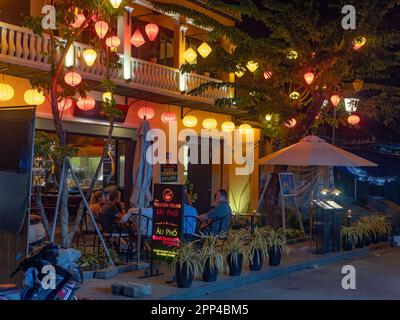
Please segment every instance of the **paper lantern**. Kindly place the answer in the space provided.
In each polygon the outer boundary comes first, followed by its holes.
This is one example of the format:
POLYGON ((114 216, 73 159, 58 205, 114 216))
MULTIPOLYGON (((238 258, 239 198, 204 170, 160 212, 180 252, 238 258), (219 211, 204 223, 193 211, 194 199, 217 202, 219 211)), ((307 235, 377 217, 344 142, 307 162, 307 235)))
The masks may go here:
POLYGON ((197 58, 197 53, 192 49, 194 48, 189 48, 185 51, 184 56, 185 60, 191 64, 195 62, 197 58))
POLYGON ((192 115, 188 115, 183 118, 183 125, 186 127, 191 128, 196 127, 196 126, 198 122, 198 118, 192 115))
POLYGON ((240 78, 246 73, 244 71, 240 70, 241 71, 236 71, 235 74, 238 78, 240 78))
POLYGON ((168 112, 164 112, 161 116, 161 120, 164 124, 168 124, 170 122, 177 121, 177 117, 175 113, 174 112, 166 111, 168 112))
POLYGON ((308 73, 304 74, 304 78, 307 84, 310 85, 312 85, 310 84, 314 81, 315 75, 311 72, 306 72, 308 73))
POLYGON ((62 112, 71 108, 73 104, 73 100, 70 98, 66 98, 68 99, 61 99, 58 103, 58 109, 61 113, 62 112))
POLYGON ((249 70, 249 71, 253 73, 258 69, 259 65, 258 63, 253 61, 249 61, 246 65, 246 66, 249 70))
POLYGON ((139 28, 137 28, 131 38, 131 44, 134 46, 138 48, 145 44, 145 40, 139 28))
POLYGON ((332 95, 331 97, 331 101, 334 107, 337 107, 339 105, 341 98, 337 95, 332 95))
POLYGON ((82 79, 82 78, 79 73, 73 71, 68 73, 67 73, 64 78, 65 82, 69 85, 73 87, 78 85, 81 83, 82 79))
POLYGON ((75 15, 75 21, 69 25, 71 25, 71 27, 78 29, 76 28, 80 28, 83 23, 84 21, 85 23, 86 18, 84 14, 80 13, 75 15))
POLYGON ((91 49, 86 49, 83 53, 83 57, 86 64, 86 65, 90 67, 93 66, 97 58, 97 54, 95 50, 91 49))
POLYGON ((146 33, 150 41, 153 42, 156 38, 159 32, 159 28, 157 24, 151 23, 150 23, 146 25, 145 30, 146 33))
POLYGON ((217 126, 218 124, 216 119, 212 118, 208 118, 204 120, 202 124, 204 129, 212 130, 213 129, 217 128, 217 126))
POLYGON ((265 118, 267 122, 268 121, 271 121, 273 116, 272 114, 267 114, 265 118))
POLYGON ((356 92, 360 92, 362 90, 363 86, 363 84, 364 84, 362 80, 355 80, 353 83, 353 87, 356 92))
POLYGON ((235 124, 233 122, 229 121, 222 123, 221 127, 223 132, 230 133, 234 131, 235 129, 235 124))
POLYGON ((359 124, 360 120, 360 117, 357 115, 350 115, 348 118, 348 123, 352 125, 356 125, 359 124))
POLYGON ((155 113, 153 109, 150 107, 143 107, 138 110, 138 115, 140 119, 145 120, 149 120, 153 118, 154 118, 155 113))
POLYGON ((292 92, 289 96, 291 98, 289 99, 295 100, 299 99, 300 95, 297 91, 292 92))
POLYGON ((239 126, 239 130, 241 134, 246 134, 251 132, 252 128, 249 124, 242 124, 239 126))
POLYGON ((30 89, 25 92, 24 97, 25 102, 30 105, 40 105, 44 103, 45 99, 45 97, 42 92, 40 92, 36 89, 30 89))
POLYGON ((116 36, 111 36, 106 39, 106 45, 111 48, 117 48, 121 43, 120 39, 116 36))
POLYGON ((111 101, 113 97, 113 96, 112 92, 107 92, 103 93, 102 97, 104 102, 111 101))
POLYGON ((122 2, 122 0, 110 0, 110 2, 114 9, 115 7, 115 9, 119 8, 119 7, 122 2))
POLYGON ((287 54, 287 58, 290 60, 294 60, 298 58, 298 52, 294 50, 289 50, 287 54))
POLYGON ((361 36, 356 38, 353 40, 353 48, 354 50, 358 50, 365 45, 367 41, 365 37, 361 36))
POLYGON ((290 128, 291 128, 295 127, 297 123, 296 118, 295 120, 294 118, 290 120, 285 123, 285 127, 286 126, 290 128))
POLYGON ((77 104, 78 108, 84 111, 88 111, 94 109, 96 104, 96 102, 94 98, 90 96, 86 96, 85 98, 80 97, 77 102, 77 104))
POLYGON ((4 83, 0 83, 0 101, 7 101, 11 100, 14 96, 14 90, 12 86, 8 84, 4 83))
POLYGON ((96 32, 100 39, 103 39, 106 35, 108 31, 109 27, 107 23, 108 22, 102 21, 98 21, 97 23, 96 21, 95 28, 96 32))
POLYGON ((199 54, 204 58, 207 58, 210 54, 212 52, 212 48, 205 42, 204 42, 199 46, 198 50, 199 54))
POLYGON ((272 78, 272 71, 268 70, 269 71, 265 71, 264 73, 264 77, 267 81, 268 80, 272 78))

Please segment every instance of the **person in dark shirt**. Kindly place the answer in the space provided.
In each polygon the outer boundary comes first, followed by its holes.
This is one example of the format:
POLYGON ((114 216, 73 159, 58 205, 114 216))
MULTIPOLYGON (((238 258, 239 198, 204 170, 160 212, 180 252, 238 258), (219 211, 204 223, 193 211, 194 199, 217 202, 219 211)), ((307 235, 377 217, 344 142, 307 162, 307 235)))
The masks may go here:
POLYGON ((103 229, 103 231, 108 232, 117 232, 119 223, 122 216, 123 215, 120 209, 122 205, 121 202, 121 195, 119 191, 114 190, 109 193, 108 201, 102 208, 101 214, 100 218, 103 229))

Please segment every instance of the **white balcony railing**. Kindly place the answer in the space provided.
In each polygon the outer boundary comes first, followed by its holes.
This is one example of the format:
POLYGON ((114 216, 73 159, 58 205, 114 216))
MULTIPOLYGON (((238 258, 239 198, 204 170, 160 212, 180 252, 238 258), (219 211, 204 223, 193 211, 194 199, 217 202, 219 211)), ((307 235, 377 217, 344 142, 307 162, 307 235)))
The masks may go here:
MULTIPOLYGON (((115 71, 110 77, 120 85, 129 88, 162 94, 174 95, 187 100, 196 100, 196 97, 181 94, 182 82, 184 83, 184 90, 189 91, 204 83, 217 80, 195 74, 180 75, 180 70, 133 58, 127 60, 130 65, 130 75, 131 79, 128 81, 123 80, 123 71, 115 71)), ((51 69, 47 59, 50 45, 49 36, 45 34, 41 37, 33 33, 31 30, 0 22, 0 62, 4 62, 17 65, 47 71, 51 69)), ((103 62, 99 57, 91 68, 86 66, 83 57, 83 52, 89 46, 79 43, 74 43, 74 56, 75 68, 81 73, 83 77, 91 80, 100 81, 105 77, 105 67, 103 62)), ((218 89, 210 90, 199 96, 205 102, 212 104, 216 98, 228 97, 228 89, 218 89)), ((124 62, 122 55, 121 62, 124 62)))

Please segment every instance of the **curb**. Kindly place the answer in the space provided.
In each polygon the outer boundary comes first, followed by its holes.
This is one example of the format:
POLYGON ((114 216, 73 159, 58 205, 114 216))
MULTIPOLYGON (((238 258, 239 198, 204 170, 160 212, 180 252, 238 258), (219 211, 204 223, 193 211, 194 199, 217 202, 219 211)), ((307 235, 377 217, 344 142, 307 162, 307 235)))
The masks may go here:
POLYGON ((313 269, 317 266, 322 266, 332 264, 342 260, 365 257, 369 255, 371 250, 367 248, 351 250, 350 252, 339 253, 329 257, 309 260, 304 262, 284 267, 269 267, 268 271, 239 277, 232 277, 213 283, 205 283, 199 287, 184 289, 178 293, 156 298, 159 300, 185 300, 194 299, 207 294, 236 288, 238 287, 256 282, 275 278, 292 273, 308 269, 313 269))
POLYGON ((109 267, 104 269, 89 271, 84 271, 83 274, 84 276, 84 280, 101 279, 109 279, 114 277, 121 273, 125 273, 134 271, 143 270, 148 268, 148 263, 129 263, 119 266, 117 266, 114 268, 109 267))

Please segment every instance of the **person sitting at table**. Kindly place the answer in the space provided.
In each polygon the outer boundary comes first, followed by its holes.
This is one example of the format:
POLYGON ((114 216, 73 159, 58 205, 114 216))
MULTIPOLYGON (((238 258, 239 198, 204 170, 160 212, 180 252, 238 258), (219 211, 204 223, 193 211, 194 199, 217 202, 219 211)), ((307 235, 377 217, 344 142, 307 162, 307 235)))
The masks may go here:
POLYGON ((196 208, 192 207, 192 202, 190 196, 188 192, 185 192, 184 214, 184 234, 185 238, 188 237, 192 237, 195 233, 196 232, 197 220, 198 214, 196 208))
POLYGON ((216 236, 219 233, 225 233, 228 231, 229 225, 232 219, 232 211, 227 200, 227 191, 223 189, 219 189, 216 193, 214 197, 215 207, 208 212, 199 216, 198 219, 205 224, 202 229, 207 229, 211 226, 211 233, 216 236))
POLYGON ((120 209, 120 208, 125 206, 121 202, 121 192, 114 190, 109 193, 108 200, 102 208, 100 218, 101 224, 103 228, 107 232, 117 232, 116 229, 117 229, 123 214, 120 209))
MULTIPOLYGON (((104 195, 102 191, 97 191, 93 193, 92 194, 89 203, 89 208, 93 215, 96 221, 99 222, 100 216, 102 209, 102 208, 106 202, 105 196, 104 195)), ((90 217, 85 217, 87 218, 83 221, 88 224, 87 225, 87 230, 90 231, 95 231, 95 229, 92 222, 90 217)))

